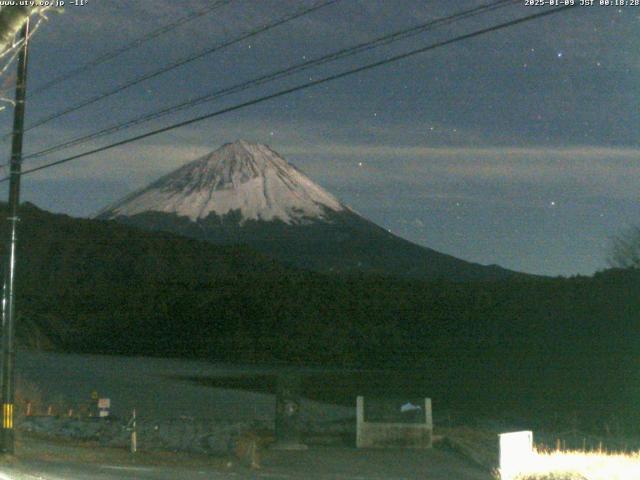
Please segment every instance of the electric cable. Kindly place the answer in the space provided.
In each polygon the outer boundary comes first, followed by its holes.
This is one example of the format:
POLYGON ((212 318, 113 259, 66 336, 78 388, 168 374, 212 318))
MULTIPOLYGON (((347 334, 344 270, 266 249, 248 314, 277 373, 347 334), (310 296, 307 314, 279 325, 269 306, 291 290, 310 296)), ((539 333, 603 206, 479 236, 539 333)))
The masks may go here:
POLYGON ((145 43, 171 31, 183 25, 206 15, 234 1, 235 0, 218 0, 211 5, 178 19, 173 22, 158 28, 146 34, 123 46, 106 53, 83 65, 52 79, 29 92, 31 96, 37 95, 60 83, 89 70, 145 43))
MULTIPOLYGON (((66 163, 140 140, 228 113, 319 85, 402 60, 431 50, 500 30, 558 13, 575 7, 575 4, 559 7, 505 22, 419 48, 362 66, 289 88, 229 107, 154 130, 126 139, 23 171, 20 175, 25 175, 66 163)), ((0 183, 8 180, 9 176, 0 179, 0 183)))
POLYGON ((152 72, 138 77, 104 93, 93 96, 88 99, 38 120, 24 129, 25 132, 29 131, 66 115, 104 99, 117 94, 129 88, 145 81, 151 79, 220 50, 255 36, 320 9, 338 2, 339 0, 321 0, 311 6, 283 16, 272 22, 254 29, 230 40, 221 43, 161 68, 152 72))
POLYGON ((284 78, 319 65, 365 52, 366 51, 420 34, 435 27, 445 25, 514 4, 520 3, 520 0, 501 0, 488 4, 486 4, 445 17, 437 19, 346 48, 262 76, 248 81, 200 96, 182 103, 140 116, 128 121, 107 127, 96 132, 90 133, 24 156, 23 160, 37 158, 51 153, 82 144, 94 139, 133 127, 140 124, 204 103, 276 80, 284 78))

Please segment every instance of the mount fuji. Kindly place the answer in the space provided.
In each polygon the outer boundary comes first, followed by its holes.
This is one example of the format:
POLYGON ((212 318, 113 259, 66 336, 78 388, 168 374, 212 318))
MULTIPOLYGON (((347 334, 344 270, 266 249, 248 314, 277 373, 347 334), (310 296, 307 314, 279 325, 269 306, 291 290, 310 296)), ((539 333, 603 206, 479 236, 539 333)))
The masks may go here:
POLYGON ((518 274, 496 266, 485 266, 468 262, 412 243, 394 235, 359 215, 311 180, 268 146, 239 140, 183 166, 104 209, 96 215, 96 219, 113 220, 148 230, 167 231, 217 244, 246 244, 287 264, 315 271, 349 273, 366 272, 432 279, 465 280, 487 280, 508 277, 518 274))

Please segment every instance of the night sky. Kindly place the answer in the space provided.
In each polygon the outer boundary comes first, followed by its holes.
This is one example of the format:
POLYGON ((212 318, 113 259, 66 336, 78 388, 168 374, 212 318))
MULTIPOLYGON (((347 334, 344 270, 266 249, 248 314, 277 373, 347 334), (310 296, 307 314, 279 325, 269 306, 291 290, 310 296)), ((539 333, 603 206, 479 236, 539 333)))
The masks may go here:
MULTIPOLYGON (((575 8, 396 62, 24 177, 22 199, 54 212, 85 217, 164 173, 238 138, 267 144, 363 216, 412 241, 466 260, 539 274, 558 275, 590 274, 605 268, 610 237, 639 222, 640 166, 640 7, 593 6, 575 8)), ((344 0, 208 56, 26 133, 25 154, 64 141, 351 45, 488 2, 464 0, 344 0)), ((135 78, 313 3, 309 0, 238 0, 28 99, 26 125, 135 78)), ((62 14, 50 13, 33 38, 29 68, 30 89, 213 2, 200 0, 89 0, 85 6, 67 6, 62 14)), ((25 161, 25 168, 58 159, 146 131, 501 22, 550 9, 522 3, 439 28, 381 48, 212 102, 46 157, 25 161)), ((6 96, 12 97, 13 74, 7 72, 0 80, 6 96)), ((0 112, 0 129, 10 131, 11 108, 0 112)), ((5 160, 9 157, 9 142, 4 142, 5 160)), ((6 182, 0 192, 6 198, 6 182)))

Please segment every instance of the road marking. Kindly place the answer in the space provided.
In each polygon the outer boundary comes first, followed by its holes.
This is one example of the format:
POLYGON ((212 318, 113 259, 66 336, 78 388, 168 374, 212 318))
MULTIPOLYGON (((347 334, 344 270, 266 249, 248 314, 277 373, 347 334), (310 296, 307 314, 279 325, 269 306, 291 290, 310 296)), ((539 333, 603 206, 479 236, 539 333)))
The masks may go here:
POLYGON ((375 477, 367 476, 354 476, 342 475, 338 474, 335 478, 338 480, 409 480, 404 477, 381 477, 373 476, 375 477))
MULTIPOLYGON (((364 476, 354 475, 356 476, 336 474, 338 475, 321 476, 317 478, 331 478, 337 480, 409 480, 404 477, 376 477, 364 476)), ((261 479, 272 479, 276 480, 281 479, 289 479, 304 478, 302 477, 294 476, 286 474, 270 473, 260 473, 256 476, 261 479)))
POLYGON ((152 471, 156 469, 152 467, 150 467, 128 466, 124 465, 100 465, 100 468, 106 469, 119 470, 143 471, 152 471))
POLYGON ((0 480, 47 480, 60 479, 60 477, 54 477, 48 476, 46 477, 39 474, 30 474, 18 471, 12 471, 9 475, 9 473, 0 472, 0 480))

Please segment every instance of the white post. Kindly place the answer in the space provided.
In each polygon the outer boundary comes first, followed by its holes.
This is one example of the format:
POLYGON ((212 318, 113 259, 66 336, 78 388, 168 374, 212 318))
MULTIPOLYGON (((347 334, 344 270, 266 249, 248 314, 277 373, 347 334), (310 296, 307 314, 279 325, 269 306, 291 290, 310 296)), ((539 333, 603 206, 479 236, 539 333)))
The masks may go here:
POLYGON ((136 411, 134 407, 132 414, 132 422, 131 443, 131 453, 136 453, 137 451, 137 441, 136 420, 136 411))
POLYGON ((430 398, 425 398, 425 422, 427 426, 430 430, 433 430, 432 403, 430 398))
POLYGON ((519 432, 505 433, 499 435, 500 456, 500 476, 501 480, 512 480, 520 472, 525 472, 533 457, 533 435, 531 431, 523 431, 519 432))
POLYGON ((357 396, 357 401, 356 405, 357 413, 357 425, 356 440, 356 444, 357 448, 361 448, 363 439, 362 436, 362 430, 364 427, 364 396, 357 396))

